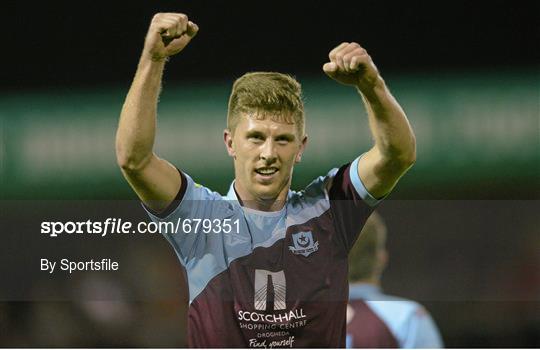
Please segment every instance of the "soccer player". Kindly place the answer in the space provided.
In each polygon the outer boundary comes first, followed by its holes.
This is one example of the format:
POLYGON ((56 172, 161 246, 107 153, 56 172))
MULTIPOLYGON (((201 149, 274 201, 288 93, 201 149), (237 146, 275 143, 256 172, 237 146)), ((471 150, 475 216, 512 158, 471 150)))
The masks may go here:
MULTIPOLYGON (((296 347, 319 346, 341 347, 345 345, 346 311, 348 291, 347 254, 363 224, 380 199, 386 196, 415 160, 415 138, 404 112, 389 91, 367 52, 358 44, 344 42, 332 50, 322 69, 330 78, 356 89, 364 100, 375 145, 361 156, 315 180, 301 193, 290 190, 293 168, 301 159, 307 143, 304 125, 304 112, 300 84, 286 74, 262 72, 244 74, 234 83, 228 106, 227 127, 224 132, 225 146, 234 163, 235 179, 225 197, 196 183, 186 174, 153 152, 157 104, 163 70, 169 57, 182 51, 199 29, 185 14, 159 13, 151 21, 136 74, 121 113, 116 140, 117 161, 125 177, 142 201, 152 220, 159 222, 181 222, 177 233, 164 233, 187 272, 190 300, 188 315, 188 344, 197 347, 296 347)), ((203 150, 192 150, 201 158, 203 150)), ((190 147, 180 141, 178 147, 190 147)))
POLYGON ((367 221, 349 255, 349 279, 351 283, 349 296, 350 300, 347 310, 347 348, 441 348, 443 344, 438 329, 428 312, 419 304, 413 301, 383 294, 380 287, 381 276, 388 260, 388 254, 385 243, 387 230, 385 224, 380 215, 374 212, 367 221))

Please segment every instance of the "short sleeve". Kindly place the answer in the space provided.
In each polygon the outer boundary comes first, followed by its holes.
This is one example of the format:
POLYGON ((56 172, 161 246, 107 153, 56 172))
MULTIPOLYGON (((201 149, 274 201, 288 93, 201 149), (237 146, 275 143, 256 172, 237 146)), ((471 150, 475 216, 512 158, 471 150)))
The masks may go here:
POLYGON ((357 193, 363 201, 367 203, 369 206, 374 207, 378 205, 384 198, 378 199, 374 198, 368 191, 365 187, 359 175, 358 170, 358 164, 362 156, 360 156, 354 160, 349 167, 349 177, 352 184, 357 193))
POLYGON ((347 252, 350 251, 367 219, 374 209, 381 201, 373 197, 367 190, 363 184, 358 174, 358 163, 360 156, 356 160, 339 168, 329 183, 329 188, 328 192, 330 203, 330 208, 338 236, 341 240, 347 252))
POLYGON ((231 214, 230 205, 222 199, 221 195, 212 191, 205 187, 195 183, 188 175, 180 172, 182 179, 182 185, 175 199, 162 213, 157 213, 143 205, 152 221, 158 223, 163 222, 170 223, 166 230, 162 228, 161 232, 173 247, 179 259, 184 266, 192 259, 203 255, 207 245, 217 244, 221 244, 221 239, 216 235, 209 235, 201 233, 202 224, 198 224, 198 231, 195 231, 195 224, 198 220, 223 218, 231 214), (183 228, 183 224, 186 219, 190 219, 189 232, 184 232, 183 228), (210 237, 216 237, 216 242, 209 242, 210 237))

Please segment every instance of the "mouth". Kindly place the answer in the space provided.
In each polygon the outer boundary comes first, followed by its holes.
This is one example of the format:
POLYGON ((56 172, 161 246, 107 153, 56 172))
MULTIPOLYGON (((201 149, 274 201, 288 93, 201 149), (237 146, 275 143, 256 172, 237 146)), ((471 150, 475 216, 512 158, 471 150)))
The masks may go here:
POLYGON ((257 176, 263 180, 269 180, 278 173, 279 169, 276 167, 261 167, 256 169, 255 168, 255 173, 259 175, 257 176))

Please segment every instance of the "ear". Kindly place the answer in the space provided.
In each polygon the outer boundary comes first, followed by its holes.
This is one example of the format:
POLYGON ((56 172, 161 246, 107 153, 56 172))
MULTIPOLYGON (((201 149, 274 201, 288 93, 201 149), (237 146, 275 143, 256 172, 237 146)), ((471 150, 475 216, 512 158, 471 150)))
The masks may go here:
POLYGON ((305 135, 302 140, 299 151, 295 159, 295 163, 297 163, 301 162, 301 160, 303 153, 304 152, 307 145, 307 135, 305 135))
POLYGON ((236 154, 233 148, 233 137, 231 132, 229 129, 225 129, 224 132, 224 141, 227 151, 228 155, 234 158, 236 154))

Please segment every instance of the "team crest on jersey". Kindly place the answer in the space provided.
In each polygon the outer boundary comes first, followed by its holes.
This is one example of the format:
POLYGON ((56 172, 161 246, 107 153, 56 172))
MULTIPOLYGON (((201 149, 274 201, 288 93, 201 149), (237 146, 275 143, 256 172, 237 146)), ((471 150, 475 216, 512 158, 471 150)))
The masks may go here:
POLYGON ((295 254, 300 254, 306 257, 312 253, 318 251, 318 241, 314 241, 313 237, 312 232, 308 231, 306 232, 301 232, 293 234, 292 235, 293 242, 293 246, 289 246, 289 249, 295 254))

